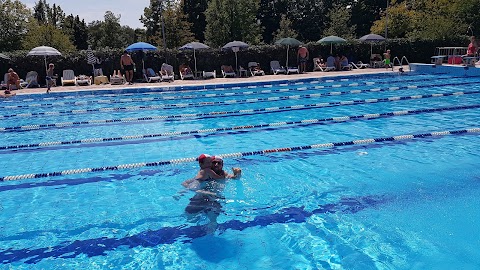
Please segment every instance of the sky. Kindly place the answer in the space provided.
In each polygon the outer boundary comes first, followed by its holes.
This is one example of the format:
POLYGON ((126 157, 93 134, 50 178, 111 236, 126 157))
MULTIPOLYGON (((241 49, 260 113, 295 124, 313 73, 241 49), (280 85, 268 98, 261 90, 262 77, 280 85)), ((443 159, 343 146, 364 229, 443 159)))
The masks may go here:
MULTIPOLYGON (((149 6, 151 0, 79 0, 81 1, 73 0, 48 0, 46 1, 51 7, 54 4, 60 6, 67 16, 68 15, 73 14, 74 16, 78 15, 81 20, 84 19, 87 24, 92 21, 99 20, 103 21, 105 12, 108 11, 112 11, 116 16, 121 15, 120 24, 129 26, 134 29, 137 28, 143 28, 143 24, 139 20, 140 16, 143 15, 144 8, 149 6)), ((33 9, 38 0, 20 0, 29 7, 33 9)))

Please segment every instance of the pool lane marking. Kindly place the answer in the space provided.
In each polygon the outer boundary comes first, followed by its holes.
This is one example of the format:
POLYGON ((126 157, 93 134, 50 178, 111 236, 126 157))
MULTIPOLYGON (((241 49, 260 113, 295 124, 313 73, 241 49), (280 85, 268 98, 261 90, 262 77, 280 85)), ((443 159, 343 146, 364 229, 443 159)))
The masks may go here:
MULTIPOLYGON (((264 94, 288 92, 306 91, 322 89, 334 86, 313 86, 309 87, 285 88, 269 90, 253 91, 226 93, 213 94, 197 95, 175 96, 152 97, 144 98, 126 98, 118 100, 79 101, 69 102, 61 102, 41 104, 20 105, 6 106, 0 106, 0 109, 18 109, 34 107, 36 108, 41 107, 80 105, 97 104, 115 104, 133 102, 154 101, 175 100, 188 99, 228 97, 250 95, 264 94)), ((409 82, 417 82, 423 80, 406 80, 402 81, 397 81, 402 83, 409 82)), ((360 86, 358 82, 353 84, 345 85, 340 85, 337 87, 346 86, 360 86)), ((374 83, 365 82, 364 85, 374 85, 374 83)), ((439 78, 442 79, 452 79, 450 78, 439 78)), ((475 84, 479 82, 471 82, 475 84)), ((465 82, 464 84, 469 84, 465 82)), ((348 91, 345 91, 346 94, 348 91)))
MULTIPOLYGON (((167 104, 157 105, 137 106, 117 107, 109 108, 83 109, 60 111, 53 111, 33 113, 26 113, 6 115, 0 115, 0 119, 4 119, 18 117, 54 116, 64 115, 93 113, 102 112, 120 112, 146 110, 167 110, 172 109, 194 107, 192 108, 200 107, 224 105, 242 104, 246 104, 266 102, 272 102, 290 100, 316 98, 328 96, 337 96, 351 94, 382 92, 403 90, 408 89, 415 89, 431 87, 441 87, 455 85, 457 84, 447 83, 449 84, 427 85, 413 85, 398 87, 377 88, 360 90, 340 91, 300 95, 284 96, 276 97, 258 98, 235 100, 217 101, 207 102, 187 103, 167 104)), ((465 84, 463 85, 476 84, 480 82, 470 82, 465 84)))
MULTIPOLYGON (((480 133, 480 128, 468 128, 470 129, 450 130, 426 133, 411 134, 407 134, 388 137, 369 138, 350 141, 325 143, 301 146, 295 146, 246 152, 242 152, 222 154, 217 155, 223 158, 232 158, 249 156, 264 155, 272 153, 288 152, 322 148, 329 148, 353 145, 361 145, 377 143, 381 142, 398 141, 436 137, 441 137, 449 135, 455 135, 471 133, 480 133)), ((161 161, 135 163, 93 168, 87 168, 73 169, 56 172, 42 173, 36 173, 20 175, 6 176, 0 177, 0 181, 7 181, 38 178, 44 178, 58 176, 62 176, 85 173, 94 172, 115 171, 119 170, 170 165, 180 164, 185 163, 196 162, 196 157, 188 157, 190 158, 185 158, 161 161)))
POLYGON ((154 134, 126 135, 121 137, 99 138, 91 138, 68 141, 56 141, 18 145, 4 146, 0 146, 0 150, 23 149, 42 147, 47 147, 63 145, 69 145, 89 143, 95 143, 119 141, 146 139, 162 137, 169 137, 208 133, 214 133, 226 131, 234 131, 273 127, 296 125, 308 125, 326 122, 334 123, 352 120, 369 119, 410 115, 424 113, 430 113, 446 111, 460 110, 480 108, 480 104, 471 105, 446 107, 420 109, 414 110, 406 110, 378 113, 370 113, 359 115, 341 116, 319 119, 307 119, 295 121, 269 123, 263 124, 255 124, 239 126, 219 128, 206 129, 186 131, 169 132, 154 134))
POLYGON ((0 128, 0 132, 9 132, 33 130, 53 128, 61 128, 74 126, 98 124, 125 123, 148 121, 170 121, 179 119, 183 120, 188 119, 201 119, 232 115, 243 115, 274 112, 278 112, 311 109, 327 107, 331 107, 375 103, 399 101, 406 100, 453 96, 461 95, 476 94, 480 93, 480 89, 479 91, 444 93, 439 93, 424 95, 402 96, 383 98, 376 98, 361 100, 357 100, 330 102, 311 104, 264 108, 229 111, 224 111, 204 113, 172 115, 151 116, 138 118, 104 119, 85 121, 69 122, 45 124, 38 124, 21 126, 7 127, 0 128))

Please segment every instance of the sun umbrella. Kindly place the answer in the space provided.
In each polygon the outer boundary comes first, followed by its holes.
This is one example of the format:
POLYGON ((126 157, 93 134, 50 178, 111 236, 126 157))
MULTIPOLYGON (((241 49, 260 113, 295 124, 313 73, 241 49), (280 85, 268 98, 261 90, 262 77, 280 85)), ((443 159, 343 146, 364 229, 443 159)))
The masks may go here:
MULTIPOLYGON (((125 49, 127 52, 142 51, 142 52, 147 51, 153 51, 157 50, 157 47, 156 47, 151 44, 143 42, 138 42, 130 45, 125 49)), ((142 58, 142 70, 145 70, 143 56, 142 58)))
POLYGON ((238 62, 237 53, 240 49, 244 49, 249 47, 250 46, 246 43, 241 41, 233 41, 226 44, 221 48, 224 50, 231 50, 235 53, 236 65, 235 64, 237 71, 238 69, 238 62))
POLYGON ((288 68, 288 54, 290 46, 298 46, 303 44, 302 42, 294 38, 283 38, 275 42, 276 45, 286 45, 287 47, 287 52, 286 65, 287 70, 288 68))
POLYGON ((365 42, 369 42, 371 46, 371 56, 373 53, 373 42, 377 42, 384 41, 385 39, 384 37, 376 34, 368 34, 363 36, 358 40, 365 42))
POLYGON ((181 50, 193 50, 194 54, 194 59, 195 77, 197 73, 197 67, 196 54, 196 50, 202 49, 206 49, 211 48, 207 45, 199 42, 192 42, 188 43, 179 48, 181 50))
POLYGON ((333 44, 336 43, 342 43, 347 42, 346 40, 337 36, 328 36, 319 40, 318 43, 323 44, 330 44, 331 46, 330 54, 331 53, 333 52, 333 44))
POLYGON ((92 65, 93 72, 93 76, 95 76, 95 64, 100 62, 99 61, 98 58, 94 56, 93 52, 90 45, 89 44, 87 51, 87 63, 92 65))
POLYGON ((61 56, 61 53, 56 49, 51 47, 45 46, 42 46, 34 48, 26 55, 31 56, 44 56, 45 68, 46 71, 47 69, 47 64, 46 57, 49 56, 61 56))
POLYGON ((0 53, 0 58, 8 60, 10 59, 7 55, 0 53))

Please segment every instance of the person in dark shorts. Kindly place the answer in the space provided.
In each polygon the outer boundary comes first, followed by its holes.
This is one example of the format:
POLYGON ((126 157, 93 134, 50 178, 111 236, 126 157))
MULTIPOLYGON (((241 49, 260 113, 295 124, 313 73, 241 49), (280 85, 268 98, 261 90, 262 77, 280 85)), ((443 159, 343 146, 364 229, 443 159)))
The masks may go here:
POLYGON ((125 50, 122 56, 121 57, 120 63, 121 67, 124 71, 122 72, 125 74, 127 83, 132 84, 133 84, 133 73, 135 64, 132 59, 131 57, 126 50, 125 50))

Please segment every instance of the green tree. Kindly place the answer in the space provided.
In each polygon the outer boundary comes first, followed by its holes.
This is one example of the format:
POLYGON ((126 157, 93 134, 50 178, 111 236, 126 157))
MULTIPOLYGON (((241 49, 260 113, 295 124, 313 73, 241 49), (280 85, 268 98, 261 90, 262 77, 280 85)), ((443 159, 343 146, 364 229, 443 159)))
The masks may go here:
POLYGON ((370 30, 374 22, 380 19, 385 10, 387 1, 385 0, 364 0, 362 1, 351 1, 351 8, 352 12, 351 23, 356 26, 356 36, 359 37, 370 33, 370 30))
POLYGON ((182 2, 168 0, 166 1, 150 0, 150 6, 144 9, 144 14, 140 20, 144 23, 146 30, 147 41, 162 48, 163 46, 163 40, 162 21, 164 27, 166 47, 170 48, 175 48, 193 40, 194 40, 194 36, 190 29, 191 25, 187 20, 187 16, 183 12, 182 2))
POLYGON ((351 25, 350 18, 351 20, 351 9, 338 3, 334 3, 332 7, 326 15, 327 19, 326 25, 328 25, 322 34, 325 36, 333 35, 341 37, 347 39, 355 39, 355 25, 351 25))
POLYGON ((191 26, 190 28, 193 34, 195 39, 201 42, 205 41, 204 31, 205 33, 206 25, 205 12, 208 6, 208 0, 181 0, 181 4, 183 12, 186 16, 187 20, 191 26))
POLYGON ((41 24, 46 24, 48 23, 47 16, 47 10, 49 7, 49 6, 46 2, 46 0, 39 0, 36 4, 33 9, 34 9, 33 17, 41 24))
POLYGON ((285 27, 281 25, 283 16, 289 21, 288 27, 293 29, 292 23, 290 19, 286 16, 288 7, 288 0, 261 0, 259 9, 257 17, 260 19, 261 25, 263 29, 262 33, 262 37, 265 43, 269 44, 276 40, 276 32, 285 27))
POLYGON ((22 39, 24 35, 27 31, 27 25, 29 20, 32 20, 32 16, 31 12, 21 1, 17 0, 0 0, 0 51, 8 51, 15 50, 22 47, 22 39))
MULTIPOLYGON (((395 4, 390 6, 388 10, 388 21, 387 38, 404 38, 413 30, 414 26, 414 21, 415 11, 409 10, 405 4, 395 4)), ((375 21, 371 28, 371 32, 377 34, 384 35, 387 21, 384 12, 380 20, 375 21)))
POLYGON ((275 41, 286 37, 297 38, 298 35, 296 31, 291 28, 291 21, 287 18, 285 14, 284 13, 281 17, 279 28, 274 34, 274 38, 273 40, 275 41))
POLYGON ((331 6, 331 1, 327 0, 300 0, 296 1, 289 1, 288 16, 292 21, 293 28, 299 33, 299 39, 305 42, 313 41, 317 41, 321 38, 322 30, 324 26, 326 18, 325 15, 331 6))
POLYGON ((35 47, 40 46, 50 46, 55 48, 61 51, 71 51, 75 49, 75 47, 72 43, 68 36, 60 30, 54 26, 49 24, 40 24, 35 20, 31 20, 28 25, 28 30, 23 41, 23 49, 29 50, 35 47))
POLYGON ((205 34, 206 42, 212 46, 217 47, 233 40, 241 40, 253 45, 260 44, 261 40, 261 33, 262 29, 260 24, 256 17, 258 10, 260 0, 239 0, 235 1, 219 0, 211 0, 206 11, 206 20, 207 24, 205 34))

